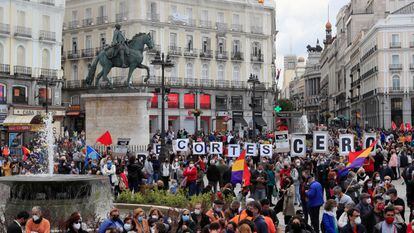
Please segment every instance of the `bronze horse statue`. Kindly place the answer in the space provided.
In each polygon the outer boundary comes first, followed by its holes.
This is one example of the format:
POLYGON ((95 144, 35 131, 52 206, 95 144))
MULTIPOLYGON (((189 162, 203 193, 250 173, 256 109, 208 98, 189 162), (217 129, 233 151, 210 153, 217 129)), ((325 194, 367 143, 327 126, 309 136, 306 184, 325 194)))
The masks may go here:
MULTIPOLYGON (((128 40, 127 44, 129 48, 129 54, 125 58, 125 62, 128 66, 129 70, 127 82, 129 88, 133 85, 131 79, 133 71, 137 68, 146 69, 148 77, 143 81, 146 82, 150 76, 150 72, 148 66, 142 64, 144 47, 146 44, 149 49, 152 49, 154 46, 153 41, 150 34, 141 33, 134 35, 132 39, 128 40)), ((107 81, 112 88, 112 83, 108 76, 109 73, 113 67, 117 67, 122 68, 122 62, 119 53, 114 54, 116 48, 112 46, 101 50, 97 56, 93 61, 90 67, 86 80, 86 85, 92 85, 97 67, 98 63, 102 66, 102 71, 98 74, 96 78, 95 85, 99 87, 99 82, 102 77, 106 81, 107 81)))

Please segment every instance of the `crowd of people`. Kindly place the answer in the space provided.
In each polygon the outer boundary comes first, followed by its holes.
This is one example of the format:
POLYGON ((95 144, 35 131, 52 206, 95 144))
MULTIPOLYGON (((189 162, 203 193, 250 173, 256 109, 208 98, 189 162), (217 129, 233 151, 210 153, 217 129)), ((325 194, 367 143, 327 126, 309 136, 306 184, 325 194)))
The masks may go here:
MULTIPOLYGON (((220 193, 220 196, 233 197, 233 202, 225 204, 223 198, 215 199, 211 209, 204 209, 200 204, 181 210, 179 219, 172 219, 160 210, 155 208, 148 211, 138 208, 121 220, 119 210, 115 209, 110 211, 109 218, 100 225, 99 233, 142 232, 245 232, 272 233, 282 229, 286 232, 301 233, 317 232, 342 233, 366 232, 391 233, 413 232, 414 224, 414 162, 413 158, 414 147, 411 132, 372 130, 378 134, 378 142, 373 154, 368 157, 362 167, 343 172, 347 164, 347 157, 338 155, 338 133, 351 133, 355 135, 355 150, 362 150, 362 139, 361 132, 350 129, 330 130, 329 154, 315 154, 308 148, 305 157, 292 157, 287 153, 273 153, 272 157, 251 156, 246 158, 250 173, 250 185, 231 184, 231 166, 235 159, 221 155, 193 155, 191 149, 186 152, 177 152, 172 149, 173 140, 179 138, 188 138, 192 141, 221 141, 225 145, 252 141, 248 132, 233 133, 233 132, 191 135, 183 129, 176 133, 169 131, 166 136, 169 147, 168 154, 163 157, 156 155, 151 147, 152 143, 159 142, 161 134, 157 133, 152 137, 147 156, 140 156, 130 153, 120 156, 109 150, 103 151, 99 159, 85 159, 83 134, 79 134, 76 138, 64 138, 60 143, 59 161, 54 172, 64 174, 92 174, 108 176, 115 196, 126 189, 138 193, 143 186, 153 185, 175 194, 180 189, 184 189, 189 197, 203 193, 220 193), (401 196, 401 190, 405 190, 406 196, 401 196)), ((79 213, 74 213, 67 227, 69 232, 82 232, 84 228, 77 228, 81 218, 79 213)), ((257 135, 255 142, 273 144, 274 135, 270 132, 257 135)), ((36 224, 35 214, 32 214, 31 225, 36 224)), ((10 155, 6 160, 13 162, 14 156, 10 155)))

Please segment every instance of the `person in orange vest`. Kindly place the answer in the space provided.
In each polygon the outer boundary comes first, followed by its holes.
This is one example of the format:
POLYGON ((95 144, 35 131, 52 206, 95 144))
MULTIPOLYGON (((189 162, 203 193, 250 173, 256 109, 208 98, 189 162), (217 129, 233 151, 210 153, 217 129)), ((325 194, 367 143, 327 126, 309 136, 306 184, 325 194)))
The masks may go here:
POLYGON ((215 222, 219 222, 221 220, 225 220, 225 216, 223 210, 224 202, 221 200, 218 199, 213 202, 213 207, 205 213, 208 216, 211 223, 215 222))

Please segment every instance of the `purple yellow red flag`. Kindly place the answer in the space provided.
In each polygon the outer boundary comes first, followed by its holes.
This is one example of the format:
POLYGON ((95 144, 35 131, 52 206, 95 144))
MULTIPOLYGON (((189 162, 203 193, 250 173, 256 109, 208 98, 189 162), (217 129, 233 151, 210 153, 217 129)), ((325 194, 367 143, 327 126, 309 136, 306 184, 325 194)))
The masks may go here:
POLYGON ((232 166, 231 183, 234 184, 240 183, 243 187, 245 186, 249 186, 250 184, 250 179, 251 175, 245 159, 246 153, 244 149, 232 166))

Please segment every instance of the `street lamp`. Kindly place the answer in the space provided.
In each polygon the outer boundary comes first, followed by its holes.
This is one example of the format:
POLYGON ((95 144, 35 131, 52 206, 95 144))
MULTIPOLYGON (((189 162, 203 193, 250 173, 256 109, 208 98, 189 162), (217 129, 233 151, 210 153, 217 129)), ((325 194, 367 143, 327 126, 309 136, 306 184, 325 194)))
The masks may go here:
POLYGON ((256 84, 260 84, 260 81, 258 80, 258 76, 253 74, 250 74, 249 78, 247 81, 248 83, 252 85, 252 93, 251 102, 250 106, 252 110, 252 136, 254 141, 256 138, 256 129, 255 114, 255 106, 256 108, 255 99, 256 84))
MULTIPOLYGON (((52 84, 54 84, 58 82, 58 81, 55 80, 55 78, 49 78, 49 76, 47 75, 43 76, 42 77, 42 78, 38 80, 38 83, 41 83, 45 85, 45 103, 43 103, 43 104, 45 108, 46 115, 48 114, 49 110, 49 92, 48 94, 49 86, 52 84)), ((36 98, 40 98, 41 97, 39 93, 36 97, 36 98)))
POLYGON ((168 54, 165 59, 164 54, 163 52, 160 56, 160 51, 157 51, 155 58, 151 62, 152 65, 157 66, 161 66, 162 75, 161 76, 161 128, 161 147, 160 158, 162 162, 165 158, 165 78, 164 76, 165 68, 169 68, 174 66, 168 54))
POLYGON ((197 138, 198 134, 198 118, 201 114, 201 111, 198 106, 198 98, 200 94, 204 93, 203 90, 196 89, 196 90, 190 92, 195 94, 195 109, 193 110, 193 114, 195 118, 195 135, 197 138))
POLYGON ((382 128, 385 129, 385 117, 384 113, 385 115, 384 106, 385 108, 384 96, 381 103, 382 105, 382 117, 383 121, 382 128))

